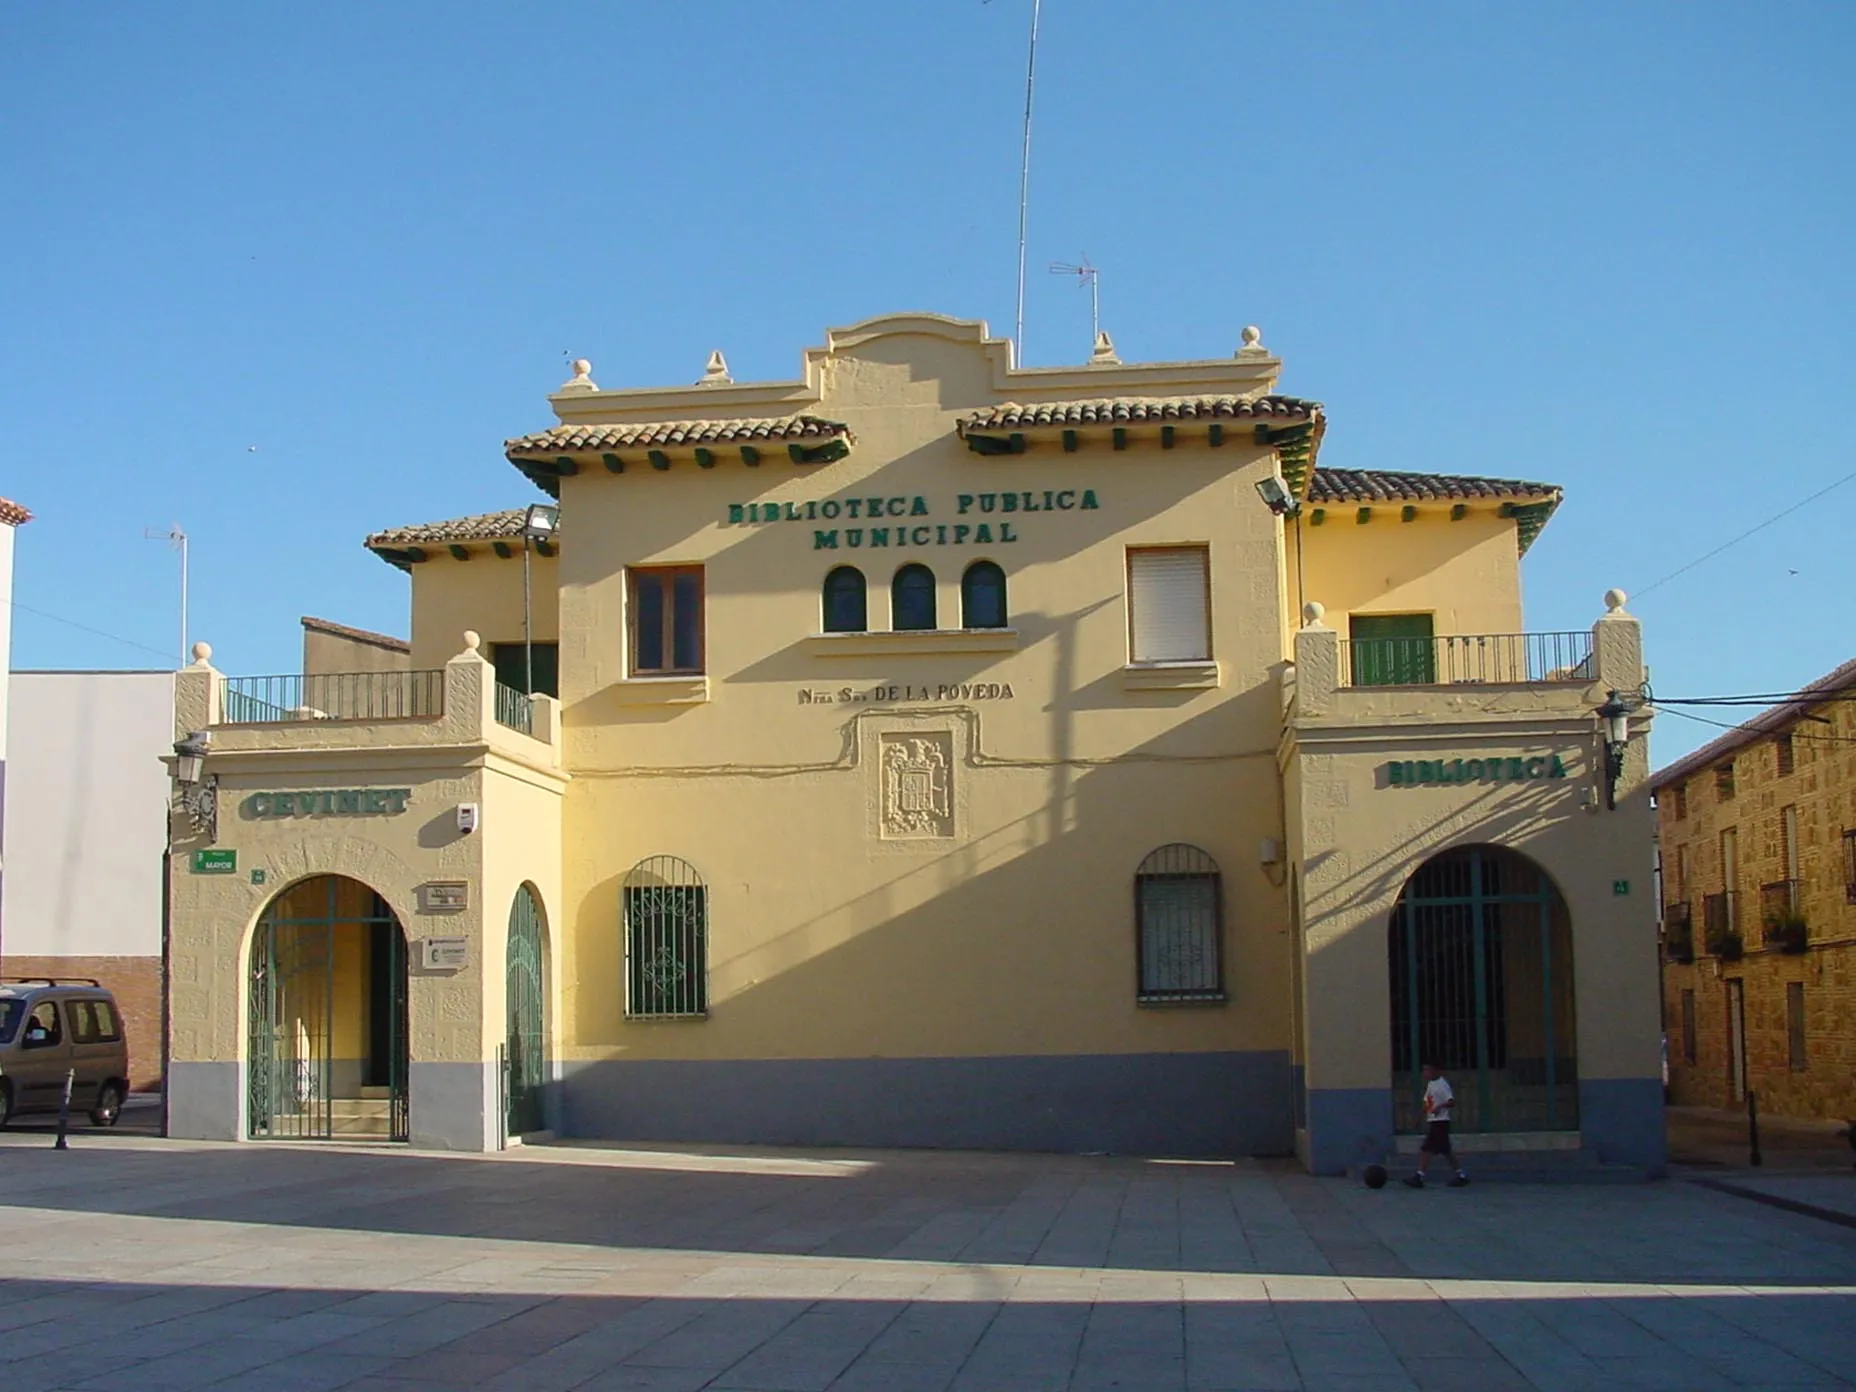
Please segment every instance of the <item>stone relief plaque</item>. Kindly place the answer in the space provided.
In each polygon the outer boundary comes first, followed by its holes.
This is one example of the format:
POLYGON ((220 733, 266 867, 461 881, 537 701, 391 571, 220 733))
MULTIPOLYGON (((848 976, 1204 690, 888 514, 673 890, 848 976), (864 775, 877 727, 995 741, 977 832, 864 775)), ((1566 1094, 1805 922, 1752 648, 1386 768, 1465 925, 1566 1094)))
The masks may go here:
POLYGON ((951 838, 955 835, 953 807, 953 739, 950 732, 883 734, 880 741, 881 795, 881 835, 887 839, 951 838))

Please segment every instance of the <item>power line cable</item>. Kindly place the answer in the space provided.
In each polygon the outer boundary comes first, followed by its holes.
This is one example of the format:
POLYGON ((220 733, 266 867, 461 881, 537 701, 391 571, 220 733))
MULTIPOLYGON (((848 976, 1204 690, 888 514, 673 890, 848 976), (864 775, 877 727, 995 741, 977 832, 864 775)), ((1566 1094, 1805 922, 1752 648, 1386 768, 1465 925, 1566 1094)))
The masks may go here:
POLYGON ((91 634, 156 654, 166 661, 171 660, 171 651, 161 649, 66 618, 25 604, 16 600, 8 600, 11 608, 75 628, 91 634))
POLYGON ((1666 583, 1691 570, 1838 488, 1856 479, 1856 470, 1831 484, 1759 523, 1650 584, 1633 592, 1633 598, 1638 600, 1666 583))
MULTIPOLYGON (((1724 730, 1744 732, 1754 734, 1776 734, 1780 731, 1766 729, 1757 729, 1747 724, 1732 724, 1695 715, 1679 709, 1669 709, 1666 713, 1670 715, 1724 730)), ((1793 739, 1823 744, 1856 745, 1856 737, 1810 734, 1795 730, 1787 731, 1793 739)), ((1660 710, 1661 702, 1654 703, 1660 710)))

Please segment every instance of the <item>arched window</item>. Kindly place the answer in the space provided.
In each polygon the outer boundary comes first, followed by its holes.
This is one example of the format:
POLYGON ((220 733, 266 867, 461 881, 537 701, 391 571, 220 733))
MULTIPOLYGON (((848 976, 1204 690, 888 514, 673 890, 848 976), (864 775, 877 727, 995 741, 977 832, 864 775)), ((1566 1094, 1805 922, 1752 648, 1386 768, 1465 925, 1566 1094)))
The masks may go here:
POLYGON ((1175 842, 1153 851, 1141 862, 1136 875, 1137 940, 1139 999, 1162 1001, 1218 1001, 1223 999, 1220 872, 1212 856, 1195 846, 1175 842))
POLYGON ((867 608, 865 576, 855 567, 846 565, 833 568, 825 578, 822 591, 823 609, 823 631, 829 633, 863 632, 867 630, 867 608))
POLYGON ((656 856, 639 862, 624 877, 622 893, 625 940, 625 980, 626 1014, 631 1017, 699 1016, 706 1013, 707 887, 694 867, 676 857, 656 856))
POLYGON ((892 582, 892 629, 898 631, 932 630, 936 628, 936 599, 934 574, 927 566, 912 562, 898 570, 892 582))
POLYGON ((990 561, 983 560, 975 562, 966 569, 962 579, 962 627, 968 629, 994 629, 1007 627, 1006 579, 1002 568, 990 561))

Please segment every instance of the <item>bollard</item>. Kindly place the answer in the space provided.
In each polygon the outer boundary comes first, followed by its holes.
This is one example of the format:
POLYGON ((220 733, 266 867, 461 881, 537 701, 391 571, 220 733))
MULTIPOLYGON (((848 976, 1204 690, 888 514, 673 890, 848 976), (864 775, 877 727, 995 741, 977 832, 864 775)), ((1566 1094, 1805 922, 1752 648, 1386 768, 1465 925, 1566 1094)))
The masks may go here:
POLYGON ((74 1082, 74 1068, 67 1071, 67 1078, 64 1086, 58 1120, 55 1144, 54 1148, 60 1150, 68 1150, 67 1137, 70 1105, 74 1082))
POLYGON ((1750 1156, 1750 1166, 1761 1167, 1763 1163, 1759 1137, 1756 1095, 1750 1088, 1747 1092, 1748 1123, 1750 1156))

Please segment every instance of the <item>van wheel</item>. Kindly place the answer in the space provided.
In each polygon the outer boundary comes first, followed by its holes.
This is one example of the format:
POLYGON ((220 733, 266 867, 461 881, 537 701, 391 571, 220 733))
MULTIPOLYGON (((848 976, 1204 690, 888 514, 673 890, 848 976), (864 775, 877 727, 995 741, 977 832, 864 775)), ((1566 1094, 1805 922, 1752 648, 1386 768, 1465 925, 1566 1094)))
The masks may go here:
POLYGON ((101 1127, 113 1127, 120 1118, 123 1096, 121 1086, 115 1083, 105 1083, 99 1091, 95 1106, 90 1113, 90 1118, 94 1125, 101 1127))

